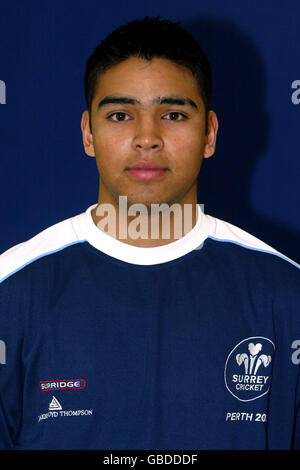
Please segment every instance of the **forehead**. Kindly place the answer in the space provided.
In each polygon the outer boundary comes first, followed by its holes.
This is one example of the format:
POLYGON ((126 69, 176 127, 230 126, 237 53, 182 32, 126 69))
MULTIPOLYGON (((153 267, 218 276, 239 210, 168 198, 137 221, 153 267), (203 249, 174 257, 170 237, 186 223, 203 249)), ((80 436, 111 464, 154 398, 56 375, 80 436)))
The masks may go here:
POLYGON ((159 95, 182 94, 189 97, 194 100, 198 100, 198 105, 202 100, 199 91, 197 81, 189 69, 165 58, 155 58, 150 61, 134 57, 132 57, 116 65, 109 67, 100 77, 97 83, 94 96, 97 100, 105 95, 120 94, 132 95, 138 97, 145 102, 150 102, 153 97, 159 95))

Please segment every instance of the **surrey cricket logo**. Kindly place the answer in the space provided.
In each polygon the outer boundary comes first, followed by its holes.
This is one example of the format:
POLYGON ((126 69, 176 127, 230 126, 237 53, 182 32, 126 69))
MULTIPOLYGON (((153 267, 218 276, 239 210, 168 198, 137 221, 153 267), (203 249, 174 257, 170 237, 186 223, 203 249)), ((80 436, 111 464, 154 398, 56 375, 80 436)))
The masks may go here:
POLYGON ((226 361, 224 375, 225 383, 228 390, 234 397, 241 401, 249 401, 254 400, 266 394, 270 387, 272 359, 275 348, 274 343, 266 337, 251 337, 242 341, 234 347, 228 356, 226 361))

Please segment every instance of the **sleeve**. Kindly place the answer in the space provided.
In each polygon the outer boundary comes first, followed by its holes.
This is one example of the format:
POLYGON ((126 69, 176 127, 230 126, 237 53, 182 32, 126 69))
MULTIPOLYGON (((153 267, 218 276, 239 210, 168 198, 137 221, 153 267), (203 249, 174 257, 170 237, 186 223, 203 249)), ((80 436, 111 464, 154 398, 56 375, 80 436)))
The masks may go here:
POLYGON ((294 421, 293 426, 292 449, 300 450, 300 321, 299 317, 300 309, 299 311, 300 303, 300 272, 298 268, 297 273, 297 281, 294 289, 289 296, 289 301, 291 305, 292 317, 290 332, 290 348, 291 354, 290 359, 290 365, 294 378, 295 376, 294 382, 295 386, 294 393, 290 400, 294 402, 294 421))
POLYGON ((300 408, 298 405, 298 408, 296 416, 295 428, 294 439, 293 450, 300 450, 300 408))
POLYGON ((300 449, 300 330, 299 312, 300 300, 300 271, 289 264, 283 264, 279 273, 274 268, 275 276, 275 281, 272 295, 273 313, 272 319, 274 336, 275 352, 273 362, 270 392, 268 398, 268 421, 267 426, 268 450, 285 450, 300 449))
POLYGON ((298 377, 297 384, 296 401, 297 405, 295 415, 295 420, 293 438, 293 449, 296 450, 300 450, 300 338, 294 342, 295 350, 292 355, 292 360, 294 364, 298 369, 298 377))
POLYGON ((22 410, 22 330, 20 319, 20 309, 18 305, 16 292, 14 292, 14 283, 8 279, 0 283, 0 385, 0 450, 7 450, 14 449, 14 445, 21 422, 22 410))

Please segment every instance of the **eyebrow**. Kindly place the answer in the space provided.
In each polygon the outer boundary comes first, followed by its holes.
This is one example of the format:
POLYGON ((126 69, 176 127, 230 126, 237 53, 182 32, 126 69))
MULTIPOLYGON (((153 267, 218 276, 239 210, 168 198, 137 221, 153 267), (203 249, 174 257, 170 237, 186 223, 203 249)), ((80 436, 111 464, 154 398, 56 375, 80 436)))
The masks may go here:
MULTIPOLYGON (((195 102, 191 99, 187 97, 175 96, 164 96, 160 97, 158 96, 153 99, 151 103, 153 104, 157 104, 161 105, 165 104, 181 106, 189 106, 199 111, 197 106, 195 102)), ((124 96, 107 96, 101 100, 98 105, 98 109, 107 105, 114 104, 128 104, 132 105, 141 104, 141 102, 135 98, 124 96)))

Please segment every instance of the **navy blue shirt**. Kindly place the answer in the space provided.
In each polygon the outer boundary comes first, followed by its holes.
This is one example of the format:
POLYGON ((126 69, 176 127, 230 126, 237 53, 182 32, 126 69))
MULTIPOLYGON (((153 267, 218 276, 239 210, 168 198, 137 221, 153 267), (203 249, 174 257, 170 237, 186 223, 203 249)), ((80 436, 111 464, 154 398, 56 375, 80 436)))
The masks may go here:
POLYGON ((48 228, 34 237, 6 251, 0 257, 0 449, 300 449, 300 378, 299 265, 238 227, 203 213, 198 204, 197 224, 185 236, 167 245, 151 248, 134 247, 107 235, 95 226, 91 216, 93 205, 85 212, 48 228))

